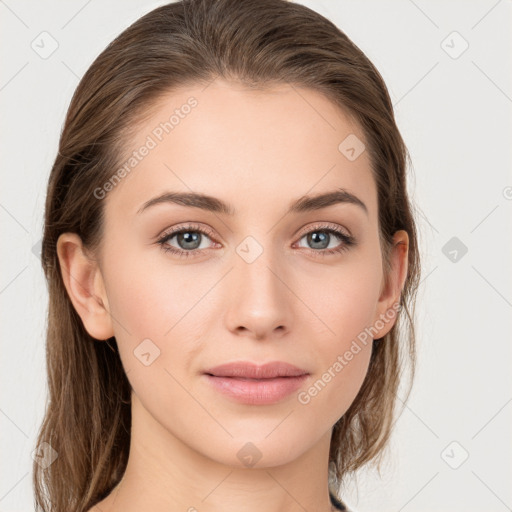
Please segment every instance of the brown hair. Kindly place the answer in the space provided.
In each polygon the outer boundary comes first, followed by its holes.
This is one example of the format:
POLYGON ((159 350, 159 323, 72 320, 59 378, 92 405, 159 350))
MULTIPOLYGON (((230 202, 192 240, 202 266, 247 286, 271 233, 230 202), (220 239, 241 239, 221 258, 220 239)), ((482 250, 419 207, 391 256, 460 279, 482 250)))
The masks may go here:
POLYGON ((59 456, 46 470, 34 462, 34 485, 37 510, 60 512, 84 512, 109 494, 123 476, 128 457, 131 419, 130 385, 122 367, 114 338, 99 343, 87 333, 65 290, 56 253, 56 241, 63 232, 77 233, 92 252, 99 247, 102 235, 104 202, 95 198, 94 190, 106 182, 122 162, 126 141, 162 95, 188 84, 206 84, 218 77, 262 89, 277 84, 291 84, 319 91, 359 122, 364 133, 378 192, 379 223, 384 269, 389 270, 388 254, 395 231, 404 229, 409 235, 408 273, 400 300, 397 322, 386 336, 374 342, 367 376, 354 402, 333 428, 329 461, 335 468, 333 476, 340 484, 345 476, 370 461, 379 461, 389 437, 395 413, 396 394, 405 362, 409 362, 411 383, 415 368, 414 306, 420 271, 415 224, 406 188, 406 168, 410 158, 394 119, 393 107, 383 78, 361 50, 333 23, 307 7, 282 0, 186 0, 161 6, 136 21, 105 48, 81 79, 70 104, 48 185, 42 251, 42 263, 49 289, 49 302, 46 349, 49 397, 37 444, 48 442, 59 456))

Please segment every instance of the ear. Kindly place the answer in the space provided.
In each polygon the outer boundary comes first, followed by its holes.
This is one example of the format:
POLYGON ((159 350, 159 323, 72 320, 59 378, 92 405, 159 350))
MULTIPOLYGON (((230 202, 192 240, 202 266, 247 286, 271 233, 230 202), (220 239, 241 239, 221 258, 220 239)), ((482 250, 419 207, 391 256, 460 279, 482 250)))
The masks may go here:
POLYGON ((390 250, 390 267, 388 276, 383 276, 383 282, 373 325, 376 326, 372 330, 377 331, 373 339, 379 339, 386 335, 392 328, 395 323, 398 316, 398 310, 400 306, 400 296, 407 276, 408 266, 409 240, 408 233, 404 230, 400 230, 395 233, 393 237, 393 245, 390 250))
POLYGON ((97 262, 86 254, 80 238, 76 233, 65 233, 60 235, 57 244, 57 252, 64 284, 73 306, 82 320, 85 328, 92 337, 99 340, 106 340, 114 335, 107 297, 102 276, 97 262))

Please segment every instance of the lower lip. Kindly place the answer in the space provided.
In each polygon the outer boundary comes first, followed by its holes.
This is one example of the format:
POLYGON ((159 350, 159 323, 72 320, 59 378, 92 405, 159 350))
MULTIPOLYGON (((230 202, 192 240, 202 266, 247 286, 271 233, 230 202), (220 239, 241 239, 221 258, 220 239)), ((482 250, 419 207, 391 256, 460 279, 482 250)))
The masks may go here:
POLYGON ((253 405, 262 405, 275 403, 283 399, 301 387, 308 374, 295 377, 281 377, 270 379, 253 380, 229 377, 218 377, 210 375, 205 375, 210 383, 214 388, 238 402, 253 405))

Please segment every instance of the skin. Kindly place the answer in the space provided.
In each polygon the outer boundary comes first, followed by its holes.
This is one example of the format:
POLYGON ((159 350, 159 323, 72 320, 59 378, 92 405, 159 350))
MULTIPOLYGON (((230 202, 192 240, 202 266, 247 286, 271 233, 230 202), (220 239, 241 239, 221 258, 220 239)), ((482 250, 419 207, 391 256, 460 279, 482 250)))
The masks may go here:
MULTIPOLYGON (((156 110, 129 141, 130 152, 141 147, 153 129, 193 96, 199 103, 103 200, 106 211, 104 237, 98 254, 87 253, 76 234, 61 234, 57 248, 66 289, 89 334, 100 341, 115 335, 125 370, 133 389, 131 448, 126 472, 119 486, 92 511, 209 511, 286 512, 331 510, 328 494, 328 457, 332 428, 353 401, 365 378, 371 353, 371 339, 308 404, 299 403, 296 392, 272 405, 238 404, 210 387, 201 374, 206 368, 231 361, 285 361, 311 372, 300 390, 308 390, 366 328, 398 302, 407 272, 408 236, 403 230, 395 234, 390 277, 385 283, 378 229, 377 193, 367 150, 351 162, 337 148, 350 133, 365 141, 361 128, 320 93, 286 85, 255 92, 240 85, 217 80, 206 88, 199 86, 171 92, 156 104, 156 110), (170 203, 156 205, 137 215, 142 204, 165 191, 200 192, 222 199, 236 209, 234 217, 170 203), (170 228, 185 226, 188 221, 211 230, 213 237, 201 235, 200 256, 184 258, 165 252, 155 239, 170 228), (342 187, 364 201, 368 212, 354 204, 342 203, 309 212, 285 214, 289 204, 298 197, 336 190, 342 187), (319 222, 349 232, 358 242, 341 253, 321 257, 306 236, 319 222), (147 367, 134 355, 134 350, 147 337, 160 349, 160 355, 147 367), (247 236, 252 236, 264 251, 249 264, 235 250, 247 236), (250 441, 262 456, 254 466, 245 466, 236 454, 250 441)), ((383 337, 395 323, 393 318, 374 337, 383 337)), ((329 249, 345 243, 331 234, 329 249)), ((167 244, 186 251, 175 235, 167 244)))

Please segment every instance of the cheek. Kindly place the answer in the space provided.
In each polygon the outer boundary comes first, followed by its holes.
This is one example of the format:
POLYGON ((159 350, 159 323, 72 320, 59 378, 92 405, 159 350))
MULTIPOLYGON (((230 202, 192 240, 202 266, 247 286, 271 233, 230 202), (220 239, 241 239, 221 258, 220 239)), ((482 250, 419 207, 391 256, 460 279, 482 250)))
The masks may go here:
POLYGON ((363 253, 339 266, 336 270, 330 269, 322 275, 316 275, 309 278, 306 288, 308 305, 321 320, 322 331, 329 346, 339 350, 357 336, 374 322, 377 309, 382 273, 380 262, 376 257, 365 257, 363 253))
POLYGON ((107 285, 110 308, 113 316, 123 326, 116 327, 120 335, 125 337, 127 332, 134 336, 162 338, 170 333, 178 323, 187 322, 187 315, 194 309, 211 286, 212 280, 208 273, 199 271, 194 273, 186 272, 182 266, 175 265, 163 255, 151 264, 147 264, 149 259, 143 252, 137 253, 132 254, 117 261, 112 260, 105 270, 109 278, 107 285))
POLYGON ((147 248, 145 253, 132 250, 125 256, 118 258, 111 251, 109 259, 105 259, 105 271, 108 296, 114 331, 122 363, 133 389, 145 396, 152 395, 157 388, 163 402, 176 400, 180 392, 170 374, 182 381, 200 346, 209 312, 204 309, 208 301, 201 300, 212 286, 212 276, 210 272, 186 272, 186 266, 174 265, 166 259, 164 254, 148 265, 147 248), (174 390, 178 395, 167 396, 174 390))
POLYGON ((311 404, 323 410, 323 414, 334 424, 348 409, 358 393, 366 376, 372 349, 372 337, 370 328, 375 320, 382 273, 379 259, 374 256, 365 257, 362 255, 350 263, 340 267, 336 273, 330 272, 329 279, 315 280, 317 284, 323 282, 321 294, 318 287, 311 287, 308 299, 321 319, 322 333, 317 339, 317 354, 319 361, 319 372, 311 384, 299 398, 299 402, 307 407, 311 404))
POLYGON ((134 391, 150 410, 167 410, 165 404, 188 404, 186 395, 173 378, 183 381, 183 376, 173 368, 173 364, 179 368, 186 368, 191 352, 196 334, 186 329, 191 326, 186 312, 193 315, 195 305, 204 293, 201 278, 194 280, 185 280, 179 267, 151 265, 147 266, 147 258, 132 251, 130 255, 117 259, 113 258, 105 262, 105 272, 108 277, 107 287, 110 310, 121 361, 128 379, 134 391), (173 343, 178 338, 181 343, 173 343))
POLYGON ((323 417, 329 426, 333 426, 347 411, 358 394, 366 376, 372 350, 372 338, 364 330, 371 324, 372 314, 375 309, 375 294, 371 286, 363 290, 360 286, 352 286, 348 278, 342 282, 331 283, 332 289, 330 296, 332 300, 322 311, 324 321, 335 334, 329 331, 320 337, 312 338, 317 340, 315 352, 317 370, 305 389, 296 397, 304 413, 312 418, 323 417))
POLYGON ((331 426, 335 424, 347 411, 354 401, 361 388, 367 373, 372 348, 370 340, 367 344, 342 353, 337 355, 335 362, 329 366, 323 374, 306 391, 306 401, 309 397, 311 401, 318 400, 317 409, 321 410, 320 414, 326 418, 331 426))

